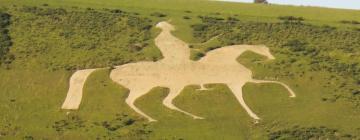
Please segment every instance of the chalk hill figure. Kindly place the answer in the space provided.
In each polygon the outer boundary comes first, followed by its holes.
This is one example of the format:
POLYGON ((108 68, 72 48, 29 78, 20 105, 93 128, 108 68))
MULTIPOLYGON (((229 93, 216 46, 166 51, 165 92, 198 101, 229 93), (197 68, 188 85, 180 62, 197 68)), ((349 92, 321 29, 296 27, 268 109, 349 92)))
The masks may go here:
MULTIPOLYGON (((246 111, 256 122, 260 119, 246 104, 243 98, 242 88, 247 82, 258 83, 276 83, 282 85, 289 91, 290 97, 296 97, 295 93, 284 83, 277 81, 256 80, 252 78, 252 72, 241 64, 236 61, 236 58, 246 51, 251 51, 265 56, 269 59, 275 59, 268 47, 261 45, 235 45, 218 48, 207 53, 205 57, 197 61, 190 60, 190 51, 188 44, 175 37, 170 32, 176 29, 170 24, 166 22, 160 22, 155 26, 163 31, 155 38, 155 43, 162 53, 164 59, 154 62, 140 62, 125 64, 120 66, 116 66, 110 73, 110 78, 115 82, 129 89, 130 93, 125 102, 134 110, 141 115, 145 117, 150 121, 157 121, 149 116, 134 105, 135 100, 146 94, 154 87, 168 87, 170 91, 163 101, 164 106, 183 113, 197 119, 202 119, 202 117, 193 114, 179 108, 173 104, 173 100, 179 95, 184 87, 188 85, 201 85, 202 89, 204 84, 213 83, 224 83, 229 87, 241 105, 246 111)), ((64 109, 78 109, 81 102, 82 90, 87 77, 96 69, 89 69, 87 70, 81 70, 74 73, 70 80, 70 87, 65 101, 62 107, 64 109)))

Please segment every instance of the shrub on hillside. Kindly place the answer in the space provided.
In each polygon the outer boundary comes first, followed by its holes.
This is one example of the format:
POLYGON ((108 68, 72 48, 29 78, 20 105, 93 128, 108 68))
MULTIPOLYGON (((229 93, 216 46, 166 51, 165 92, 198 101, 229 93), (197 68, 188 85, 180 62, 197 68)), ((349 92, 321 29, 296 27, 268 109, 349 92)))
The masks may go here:
POLYGON ((156 17, 164 17, 168 16, 164 14, 159 12, 153 12, 155 13, 151 13, 150 15, 156 17))
POLYGON ((119 9, 112 9, 114 10, 110 10, 110 12, 115 13, 127 13, 119 9))
POLYGON ((285 23, 292 24, 301 24, 305 19, 302 17, 287 16, 281 16, 279 17, 277 18, 285 23))
POLYGON ((14 55, 12 55, 8 53, 12 44, 11 39, 9 34, 9 30, 7 28, 10 24, 10 20, 11 16, 10 15, 6 13, 0 12, 0 65, 3 64, 9 64, 15 59, 14 55))
POLYGON ((187 16, 183 16, 183 19, 188 19, 186 20, 190 19, 191 19, 191 18, 187 16))
POLYGON ((287 41, 285 44, 284 44, 281 46, 289 48, 289 50, 293 51, 294 52, 298 52, 305 51, 306 47, 306 45, 307 43, 301 41, 296 39, 292 40, 287 41))
POLYGON ((280 140, 287 139, 298 140, 302 140, 319 139, 317 140, 326 139, 336 139, 349 140, 356 139, 356 136, 355 136, 348 134, 341 134, 338 130, 325 127, 321 126, 322 127, 299 127, 295 126, 295 127, 287 129, 280 130, 272 132, 269 133, 268 136, 270 140, 280 140))
POLYGON ((113 65, 118 65, 132 61, 142 59, 150 59, 156 57, 157 53, 149 52, 143 53, 142 48, 148 45, 151 38, 151 30, 153 23, 150 19, 139 16, 117 9, 92 10, 80 9, 73 10, 69 9, 57 9, 46 7, 32 7, 26 6, 24 7, 17 7, 12 10, 15 14, 18 20, 14 20, 13 32, 15 37, 30 36, 24 38, 18 42, 22 46, 16 46, 18 51, 14 52, 17 59, 25 64, 28 58, 36 59, 36 63, 51 70, 55 70, 64 69, 68 70, 110 66, 113 65), (30 47, 22 47, 24 46, 32 46, 30 47), (137 45, 139 42, 141 45, 137 45))
POLYGON ((359 21, 351 20, 344 20, 340 21, 340 23, 347 24, 359 25, 360 23, 359 21))
POLYGON ((0 12, 0 27, 3 28, 8 27, 6 26, 10 25, 10 18, 11 16, 7 13, 0 12))
POLYGON ((254 0, 254 4, 255 3, 268 4, 267 0, 254 0))
POLYGON ((62 8, 43 8, 32 6, 34 7, 29 6, 25 6, 20 10, 23 12, 30 13, 41 16, 48 16, 59 15, 63 15, 67 14, 66 10, 62 8))

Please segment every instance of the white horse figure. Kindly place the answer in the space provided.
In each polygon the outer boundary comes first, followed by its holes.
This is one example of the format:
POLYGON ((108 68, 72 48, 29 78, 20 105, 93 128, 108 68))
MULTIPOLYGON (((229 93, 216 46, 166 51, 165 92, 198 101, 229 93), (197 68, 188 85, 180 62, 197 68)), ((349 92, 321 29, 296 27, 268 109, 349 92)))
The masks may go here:
MULTIPOLYGON (((157 121, 146 114, 134 105, 135 100, 146 94, 154 87, 168 87, 170 91, 163 101, 163 104, 170 109, 178 111, 197 119, 203 118, 185 111, 177 107, 173 104, 173 100, 179 95, 184 87, 188 85, 200 85, 203 90, 203 85, 209 83, 224 83, 229 87, 241 105, 246 111, 256 122, 260 119, 246 104, 243 98, 242 88, 247 82, 258 83, 276 83, 285 87, 289 92, 291 97, 296 97, 295 93, 285 84, 281 82, 275 81, 257 80, 252 78, 252 72, 248 69, 236 61, 236 58, 246 51, 251 51, 265 56, 269 59, 275 59, 266 46, 260 45, 238 45, 228 46, 216 49, 209 52, 203 58, 198 61, 194 61, 190 60, 190 50, 188 44, 175 37, 171 33, 175 28, 167 22, 161 22, 155 25, 163 31, 155 38, 155 43, 162 53, 164 59, 154 62, 140 62, 125 64, 120 66, 116 66, 110 73, 110 78, 115 82, 129 89, 130 93, 126 99, 126 103, 135 111, 146 118, 150 121, 157 121)), ((96 69, 79 70, 70 78, 70 87, 65 101, 62 107, 64 109, 78 109, 81 101, 82 93, 82 89, 87 77, 96 69)))

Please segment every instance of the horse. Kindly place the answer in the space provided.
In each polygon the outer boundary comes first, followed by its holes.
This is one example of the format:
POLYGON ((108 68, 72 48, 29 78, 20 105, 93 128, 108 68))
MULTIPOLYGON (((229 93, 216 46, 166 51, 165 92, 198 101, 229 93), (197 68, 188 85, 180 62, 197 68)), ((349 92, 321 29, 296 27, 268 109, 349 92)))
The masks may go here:
MULTIPOLYGON (((246 105, 243 96, 242 88, 247 82, 256 83, 274 83, 279 84, 286 88, 289 92, 289 97, 297 97, 289 86, 279 81, 258 80, 252 78, 252 72, 247 68, 235 60, 243 53, 249 51, 265 56, 270 60, 276 59, 265 45, 235 45, 227 46, 215 49, 209 52, 203 57, 197 61, 190 60, 190 50, 189 45, 171 34, 175 29, 172 25, 164 21, 159 23, 155 26, 162 31, 155 39, 155 44, 161 51, 163 58, 155 62, 147 61, 132 63, 116 66, 110 73, 110 79, 119 84, 129 89, 129 94, 125 101, 135 112, 146 118, 150 122, 157 121, 136 107, 134 103, 138 98, 148 93, 153 87, 169 87, 169 92, 163 101, 163 105, 170 109, 181 112, 195 119, 204 119, 204 118, 183 110, 174 105, 173 101, 181 92, 184 87, 188 85, 200 85, 200 90, 207 90, 203 84, 216 83, 222 83, 227 85, 241 105, 249 115, 256 122, 261 119, 246 105)), ((62 106, 62 109, 78 109, 82 96, 82 89, 87 77, 97 69, 78 70, 71 78, 69 90, 65 101, 62 106)))

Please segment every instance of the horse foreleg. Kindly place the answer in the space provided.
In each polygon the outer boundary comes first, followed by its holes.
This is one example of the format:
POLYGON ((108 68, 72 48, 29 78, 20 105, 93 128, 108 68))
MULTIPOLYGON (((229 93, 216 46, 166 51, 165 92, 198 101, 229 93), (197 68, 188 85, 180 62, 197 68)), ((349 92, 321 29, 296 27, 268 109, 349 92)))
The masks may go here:
POLYGON ((61 108, 64 109, 78 109, 80 105, 82 98, 83 92, 83 88, 85 84, 86 80, 90 74, 96 70, 97 69, 88 69, 84 70, 81 70, 77 71, 71 76, 69 84, 69 90, 68 90, 66 98, 61 108))
POLYGON ((293 90, 287 85, 283 83, 278 81, 274 81, 262 80, 254 80, 254 79, 251 81, 249 82, 258 83, 274 83, 279 84, 286 88, 289 92, 289 97, 296 97, 295 91, 294 93, 293 90))
POLYGON ((125 101, 126 101, 126 102, 130 107, 131 108, 136 112, 142 116, 148 119, 149 122, 153 122, 156 121, 156 120, 152 118, 143 112, 134 105, 134 103, 136 100, 137 99, 148 92, 151 89, 147 90, 138 90, 130 89, 130 92, 128 96, 125 101))
POLYGON ((228 84, 228 86, 231 90, 237 99, 238 101, 248 114, 254 119, 255 119, 256 124, 260 119, 246 104, 243 98, 243 95, 242 88, 244 84, 228 84))
POLYGON ((195 119, 203 119, 203 118, 192 114, 188 112, 182 110, 175 106, 172 101, 181 93, 181 88, 171 88, 170 86, 170 90, 168 95, 167 95, 163 101, 163 104, 167 107, 173 110, 175 110, 181 112, 194 118, 195 119))

